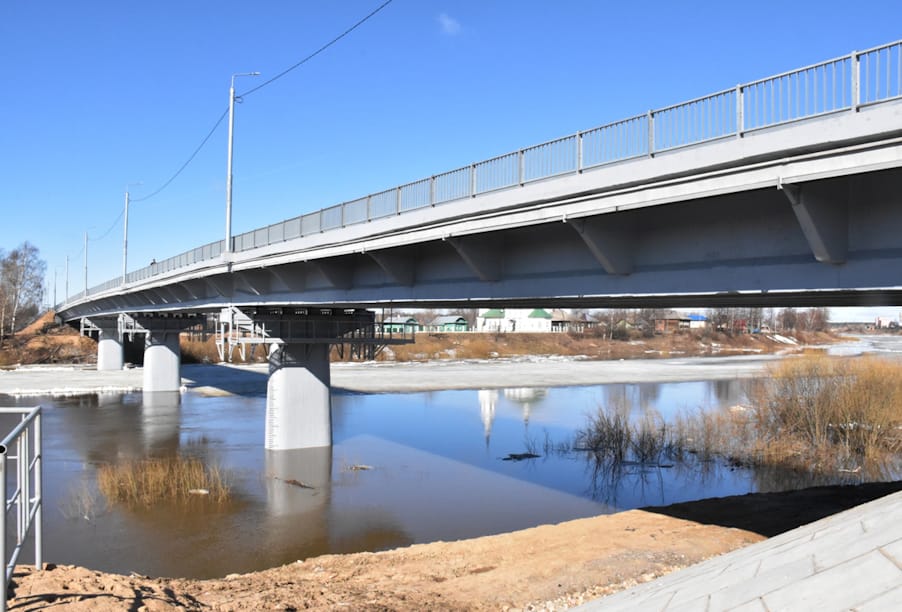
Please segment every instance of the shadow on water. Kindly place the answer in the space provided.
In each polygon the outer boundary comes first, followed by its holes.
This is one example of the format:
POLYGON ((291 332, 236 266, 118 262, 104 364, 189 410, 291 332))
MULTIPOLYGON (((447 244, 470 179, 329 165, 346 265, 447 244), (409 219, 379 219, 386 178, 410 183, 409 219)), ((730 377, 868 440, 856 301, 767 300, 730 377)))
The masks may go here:
POLYGON ((873 500, 902 490, 902 481, 870 483, 816 487, 799 490, 770 493, 757 493, 674 504, 666 507, 647 507, 643 510, 695 522, 739 529, 754 532, 766 537, 771 537, 873 500))
POLYGON ((265 368, 253 369, 217 364, 196 365, 191 364, 182 366, 181 373, 183 379, 187 379, 187 387, 195 391, 211 394, 229 394, 249 396, 265 396, 267 390, 268 372, 265 368))

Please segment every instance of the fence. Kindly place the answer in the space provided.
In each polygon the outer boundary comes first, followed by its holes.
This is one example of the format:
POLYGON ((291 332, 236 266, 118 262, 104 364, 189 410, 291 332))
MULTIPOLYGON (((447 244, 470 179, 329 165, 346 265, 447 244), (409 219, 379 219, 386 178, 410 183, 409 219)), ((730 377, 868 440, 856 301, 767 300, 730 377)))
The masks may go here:
MULTIPOLYGON (((239 252, 411 211, 567 174, 580 173, 588 169, 717 140, 740 137, 749 132, 844 111, 856 112, 865 106, 902 98, 902 40, 723 90, 719 92, 516 151, 235 236, 232 249, 239 252)), ((129 283, 219 256, 225 245, 221 240, 127 274, 129 283)), ((121 277, 87 290, 88 295, 121 286, 121 277)))
POLYGON ((3 511, 0 515, 0 556, 5 562, 3 595, 0 599, 0 612, 5 612, 7 590, 16 564, 30 530, 34 525, 35 568, 42 569, 42 484, 41 407, 30 408, 0 408, 0 414, 21 415, 21 420, 0 443, 0 485, 2 489, 3 511), (7 549, 8 514, 15 507, 15 544, 10 554, 7 549), (7 481, 9 460, 16 461, 15 486, 11 492, 7 481), (8 454, 14 445, 15 455, 8 454))

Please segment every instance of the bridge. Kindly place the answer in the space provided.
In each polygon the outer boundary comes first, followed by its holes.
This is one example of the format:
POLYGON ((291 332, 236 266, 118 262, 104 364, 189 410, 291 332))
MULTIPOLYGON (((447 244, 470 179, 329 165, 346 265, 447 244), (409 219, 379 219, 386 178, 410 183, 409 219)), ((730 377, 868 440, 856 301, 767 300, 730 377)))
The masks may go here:
POLYGON ((123 335, 145 334, 145 393, 179 389, 179 332, 203 314, 220 313, 220 323, 270 347, 270 378, 267 401, 267 448, 294 448, 330 445, 328 345, 349 338, 362 344, 407 341, 382 335, 370 309, 387 307, 578 306, 858 305, 902 303, 902 63, 902 40, 734 87, 513 152, 198 247, 84 291, 56 308, 61 319, 94 327, 99 332, 98 369, 121 369, 123 335))

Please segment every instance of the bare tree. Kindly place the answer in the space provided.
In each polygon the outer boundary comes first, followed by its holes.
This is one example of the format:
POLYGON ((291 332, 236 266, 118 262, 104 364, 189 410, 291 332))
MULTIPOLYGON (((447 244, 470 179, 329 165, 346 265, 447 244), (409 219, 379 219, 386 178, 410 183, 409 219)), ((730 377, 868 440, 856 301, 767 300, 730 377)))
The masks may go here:
POLYGON ((0 260, 0 297, 2 301, 0 308, 0 334, 5 330, 13 334, 17 329, 17 319, 21 312, 33 309, 40 304, 43 297, 43 282, 47 264, 40 258, 38 249, 26 241, 0 260), (7 326, 7 316, 10 321, 7 326))
POLYGON ((798 312, 793 308, 784 308, 778 316, 778 320, 781 330, 795 330, 798 325, 798 312))

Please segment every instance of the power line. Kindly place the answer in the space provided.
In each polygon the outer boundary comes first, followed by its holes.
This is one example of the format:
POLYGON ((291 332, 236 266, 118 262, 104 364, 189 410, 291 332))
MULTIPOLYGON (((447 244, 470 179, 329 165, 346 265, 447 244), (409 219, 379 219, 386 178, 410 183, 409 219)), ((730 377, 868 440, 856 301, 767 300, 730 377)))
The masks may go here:
POLYGON ((123 217, 124 213, 124 209, 123 209, 107 230, 103 234, 96 238, 91 238, 89 234, 88 240, 92 242, 100 241, 106 237, 118 224, 119 220, 123 217))
POLYGON ((342 33, 309 55, 270 79, 251 89, 238 96, 243 97, 251 94, 274 82, 312 59, 345 37, 378 13, 394 0, 386 0, 385 2, 342 33))
POLYGON ((189 165, 204 146, 207 143, 228 113, 228 108, 226 108, 208 133, 191 155, 177 171, 159 188, 147 196, 132 199, 131 202, 140 202, 145 201, 157 195, 169 186, 185 169, 189 165))
MULTIPOLYGON (((379 6, 339 35, 301 60, 270 79, 244 93, 240 97, 249 95, 276 81, 292 71, 306 63, 332 46, 355 30, 390 4, 394 0, 387 0, 379 6)), ((213 135, 228 113, 228 108, 226 108, 211 129, 191 155, 173 175, 158 189, 146 196, 132 199, 131 202, 135 203, 145 201, 157 195, 169 186, 185 169, 192 161, 213 135)))

